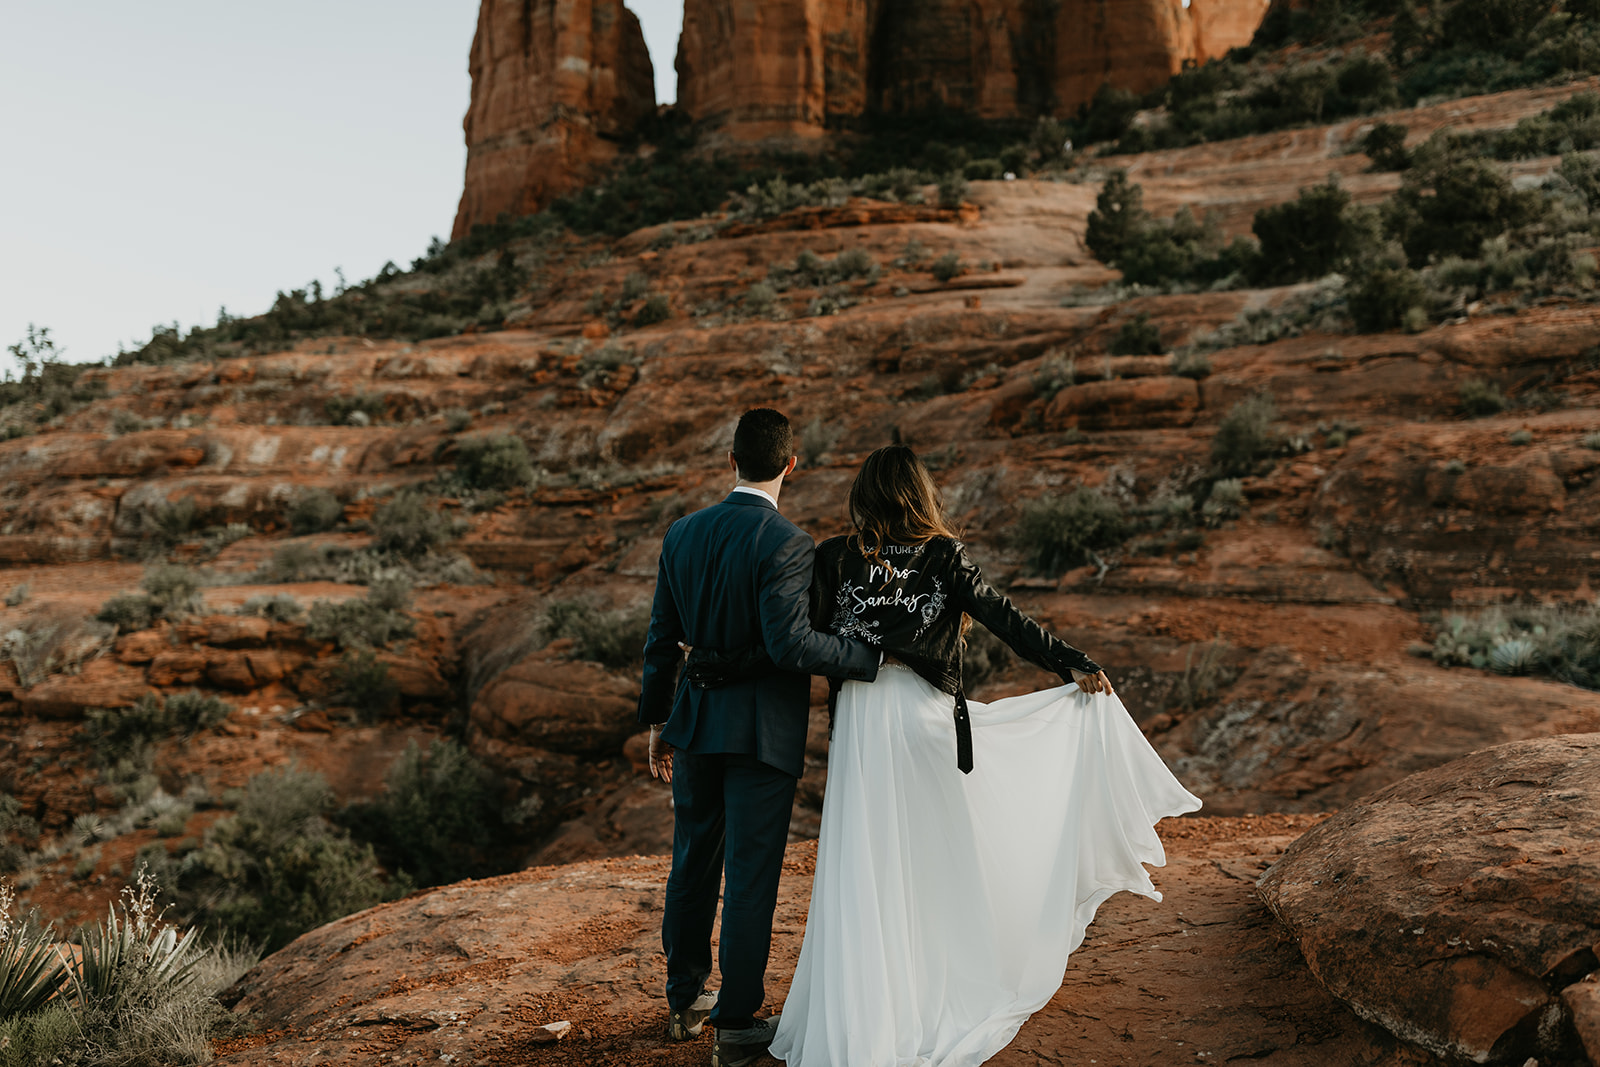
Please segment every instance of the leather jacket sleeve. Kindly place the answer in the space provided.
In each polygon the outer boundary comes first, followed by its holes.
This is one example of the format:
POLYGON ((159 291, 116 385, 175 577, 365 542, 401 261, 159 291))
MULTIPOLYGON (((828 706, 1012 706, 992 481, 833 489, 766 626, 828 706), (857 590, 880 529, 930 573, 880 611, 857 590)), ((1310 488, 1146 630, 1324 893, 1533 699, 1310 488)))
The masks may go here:
POLYGON ((815 631, 811 626, 810 609, 815 547, 810 537, 797 529, 792 537, 770 557, 761 579, 758 604, 761 628, 760 640, 776 667, 793 672, 867 681, 875 680, 881 655, 865 643, 815 631))
POLYGON ((1053 672, 1070 684, 1072 670, 1090 674, 1099 672, 1102 668, 1081 651, 1065 643, 1042 628, 1037 622, 1021 612, 1011 601, 988 584, 968 555, 964 546, 957 543, 954 567, 955 582, 954 599, 959 607, 992 632, 1020 657, 1042 668, 1053 672))

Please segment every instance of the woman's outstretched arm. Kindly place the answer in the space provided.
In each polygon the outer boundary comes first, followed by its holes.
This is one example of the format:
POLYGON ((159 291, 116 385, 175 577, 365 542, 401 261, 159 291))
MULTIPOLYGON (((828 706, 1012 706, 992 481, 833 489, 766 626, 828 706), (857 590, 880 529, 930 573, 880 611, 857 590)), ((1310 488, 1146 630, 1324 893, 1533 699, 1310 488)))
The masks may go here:
POLYGON ((958 606, 997 636, 1020 657, 1079 685, 1081 690, 1088 693, 1113 692, 1111 685, 1101 667, 1081 651, 1061 641, 1016 607, 1009 599, 989 585, 967 553, 964 545, 957 543, 955 562, 955 599, 958 606))

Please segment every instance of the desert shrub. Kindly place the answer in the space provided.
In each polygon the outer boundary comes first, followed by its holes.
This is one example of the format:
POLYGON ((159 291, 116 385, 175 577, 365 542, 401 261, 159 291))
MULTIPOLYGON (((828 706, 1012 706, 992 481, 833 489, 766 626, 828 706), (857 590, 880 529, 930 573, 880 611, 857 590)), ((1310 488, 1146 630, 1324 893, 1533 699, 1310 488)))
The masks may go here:
POLYGON ((1199 380, 1209 376, 1212 370, 1210 360, 1202 353, 1187 348, 1174 353, 1171 360, 1171 371, 1173 375, 1199 380))
POLYGON ((372 848, 354 841, 326 819, 334 804, 331 792, 323 776, 291 767, 258 773, 245 786, 235 814, 220 819, 209 828, 200 847, 177 861, 158 843, 141 851, 140 858, 172 893, 180 920, 199 929, 240 937, 271 952, 307 930, 409 891, 410 883, 402 876, 383 880, 372 848))
POLYGON ((1193 710, 1213 702, 1222 690, 1238 678, 1238 671, 1226 663, 1226 655, 1230 649, 1227 643, 1219 639, 1203 646, 1191 644, 1186 651, 1184 672, 1177 680, 1171 695, 1171 705, 1186 710, 1193 710))
POLYGON ((744 296, 742 304, 744 313, 758 317, 768 317, 773 311, 776 299, 776 292, 772 286, 764 282, 759 282, 752 285, 744 296))
POLYGON ((1114 355, 1159 355, 1167 352, 1161 341, 1159 327, 1151 322, 1147 312, 1139 312, 1134 318, 1123 323, 1112 339, 1109 351, 1114 355))
POLYGON ((1142 206, 1142 187, 1128 181, 1125 171, 1115 171, 1102 186, 1095 210, 1090 213, 1085 241, 1089 251, 1100 260, 1120 270, 1125 284, 1166 285, 1176 282, 1216 283, 1251 270, 1257 253, 1249 241, 1240 237, 1229 243, 1212 217, 1198 221, 1186 206, 1170 220, 1155 219, 1142 206))
POLYGON ((1506 174, 1492 162, 1471 156, 1456 157, 1449 154, 1419 155, 1416 164, 1406 172, 1399 190, 1383 208, 1385 230, 1400 242, 1412 267, 1425 265, 1431 258, 1450 256, 1474 258, 1486 240, 1537 220, 1545 210, 1542 196, 1535 190, 1515 190, 1506 174))
POLYGON ((930 269, 930 274, 938 281, 947 283, 964 272, 965 268, 958 254, 954 252, 948 252, 937 259, 930 269))
POLYGON ((1579 195, 1591 210, 1600 208, 1600 152, 1570 153, 1563 156, 1558 173, 1571 189, 1579 195))
POLYGON ((1116 141, 1122 137, 1143 105, 1138 95, 1126 89, 1116 88, 1103 82, 1089 103, 1081 108, 1076 125, 1080 141, 1086 144, 1116 141))
POLYGON ((304 609, 293 596, 279 593, 274 595, 260 594, 248 598, 239 608, 239 614, 259 616, 277 622, 293 622, 304 614, 304 609))
POLYGON ((818 416, 805 425, 799 437, 799 453, 802 465, 808 467, 816 466, 823 457, 837 446, 842 436, 842 428, 825 422, 818 416))
POLYGON ((1225 474, 1246 474, 1251 472, 1258 461, 1272 452, 1277 445, 1271 429, 1276 416, 1275 406, 1269 394, 1261 393, 1233 405, 1223 418, 1212 441, 1212 459, 1217 468, 1225 474))
POLYGON ((151 600, 155 613, 165 618, 175 618, 199 610, 202 604, 200 592, 205 583, 200 573, 189 567, 177 564, 156 564, 146 568, 141 585, 151 600))
POLYGON ((352 598, 339 602, 320 599, 313 603, 308 613, 307 633, 313 640, 333 641, 342 649, 385 648, 391 641, 412 637, 415 625, 405 609, 410 605, 411 585, 404 578, 388 578, 373 582, 364 598, 352 598))
POLYGON ((1477 614, 1449 614, 1439 620, 1429 653, 1434 661, 1445 666, 1466 666, 1509 674, 1542 674, 1589 689, 1600 689, 1600 606, 1591 603, 1574 606, 1523 605, 1490 609, 1477 614))
POLYGON ((526 443, 520 437, 502 434, 486 437, 469 438, 460 442, 457 461, 457 472, 468 485, 475 489, 505 490, 529 485, 533 477, 533 469, 526 443))
POLYGON ((51 928, 39 926, 30 916, 13 916, 14 895, 10 885, 0 884, 0 1025, 16 1017, 31 1015, 45 1008, 61 986, 66 976, 61 957, 56 950, 51 928))
POLYGON ((112 413, 111 428, 113 433, 120 436, 144 431, 160 425, 160 419, 146 420, 129 409, 119 409, 112 413))
POLYGON ((969 693, 992 680, 1001 673, 1015 660, 1009 648, 997 637, 983 626, 975 624, 964 635, 961 650, 961 673, 963 686, 969 693))
POLYGON ((448 432, 455 434, 461 433, 470 426, 473 417, 470 411, 458 407, 445 410, 443 417, 448 432))
MULTIPOLYGON (((10 794, 0 793, 0 874, 10 873, 21 868, 27 856, 28 846, 37 843, 40 832, 39 824, 31 817, 23 814, 20 802, 10 794)), ((5 986, 4 982, 0 980, 0 987, 5 986)))
POLYGON ((1534 439, 1532 432, 1525 429, 1519 429, 1509 434, 1507 439, 1510 444, 1521 447, 1531 444, 1534 439))
POLYGON ((82 932, 78 966, 71 971, 72 1014, 79 1030, 81 1062, 96 1064, 150 1064, 199 1063, 210 1059, 212 1037, 231 1028, 231 1018, 216 996, 254 962, 254 954, 241 954, 202 945, 198 930, 182 932, 166 923, 156 900, 158 887, 146 872, 133 885, 124 890, 122 900, 112 905, 104 922, 92 924, 82 932))
POLYGON ((378 660, 370 649, 352 650, 344 653, 334 673, 335 702, 353 707, 370 720, 394 711, 399 695, 398 686, 391 677, 386 663, 378 660))
POLYGON ((1006 169, 999 158, 982 158, 968 161, 964 166, 962 173, 965 178, 971 181, 990 180, 996 180, 1002 177, 1006 169))
POLYGON ((132 632, 150 627, 159 615, 152 598, 142 594, 120 594, 109 599, 97 610, 96 619, 113 625, 121 632, 132 632))
POLYGON ((649 295, 632 319, 632 325, 641 328, 667 321, 671 316, 671 307, 669 299, 664 295, 658 293, 649 295))
POLYGON ((1422 309, 1427 297, 1426 289, 1420 277, 1404 265, 1379 265, 1361 275, 1349 292, 1347 305, 1350 317, 1358 331, 1370 333, 1387 331, 1406 325, 1408 316, 1422 309))
POLYGON ((1148 226, 1150 218, 1142 203, 1142 187, 1129 181, 1125 170, 1117 169, 1106 179, 1097 197, 1097 206, 1088 216, 1085 243, 1090 253, 1103 262, 1114 265, 1140 233, 1148 226))
POLYGON ((121 758, 140 747, 174 736, 189 736, 222 723, 232 711, 231 706, 221 698, 190 691, 163 698, 156 693, 147 693, 131 706, 108 709, 88 709, 82 734, 94 753, 97 765, 110 768, 121 758))
POLYGON ((1469 134, 1453 134, 1452 141, 1464 148, 1474 148, 1497 159, 1510 160, 1585 151, 1600 147, 1600 95, 1592 91, 1577 92, 1542 113, 1520 120, 1513 129, 1469 134))
POLYGON ((1484 417, 1500 413, 1508 407, 1508 402, 1497 385, 1478 379, 1469 379, 1461 383, 1458 393, 1461 407, 1464 414, 1471 418, 1484 417))
POLYGON ((177 501, 163 501, 149 510, 149 518, 154 528, 152 532, 165 546, 170 546, 183 540, 195 527, 199 511, 193 498, 184 498, 177 501))
POLYGON ((841 252, 833 260, 828 260, 809 250, 801 250, 793 264, 772 264, 768 271, 768 286, 779 292, 794 288, 819 288, 859 279, 869 282, 875 281, 880 273, 879 264, 865 249, 855 248, 841 252))
POLYGON ((554 601, 548 606, 542 632, 546 641, 567 638, 573 640, 573 653, 576 657, 614 668, 627 667, 641 660, 649 621, 648 605, 608 611, 584 600, 554 601))
POLYGON ((331 530, 343 518, 343 506, 336 495, 327 489, 311 488, 299 493, 288 510, 287 517, 291 531, 296 535, 304 535, 331 530))
POLYGON ((1017 525, 1019 543, 1028 553, 1032 566, 1041 573, 1053 573, 1082 563, 1097 550, 1121 544, 1131 530, 1120 506, 1101 491, 1080 486, 1069 494, 1044 496, 1024 506, 1017 525))
POLYGON ((1384 122, 1376 124, 1362 140, 1362 149, 1372 162, 1372 171, 1403 171, 1411 165, 1411 157, 1405 146, 1408 130, 1404 125, 1384 122))
POLYGON ((498 784, 493 775, 459 743, 449 739, 433 741, 425 753, 412 741, 386 774, 384 790, 378 797, 349 806, 340 819, 360 839, 371 842, 389 869, 402 872, 420 886, 431 886, 494 873, 488 854, 503 838, 505 830, 501 816, 498 784))
POLYGON ((0 636, 0 658, 10 661, 21 687, 29 688, 55 673, 76 673, 83 662, 99 654, 114 635, 107 627, 75 615, 63 608, 36 613, 19 625, 0 636))
POLYGON ((354 395, 328 397, 324 402, 324 407, 329 420, 333 425, 367 425, 383 417, 386 412, 386 401, 382 395, 362 392, 354 395))
POLYGON ((6 607, 17 607, 27 602, 31 595, 31 583, 24 582, 13 587, 5 596, 4 603, 6 607))
POLYGON ((1353 203, 1349 194, 1331 177, 1326 183, 1300 190, 1296 199, 1257 211, 1252 228, 1259 242, 1257 279, 1278 282, 1314 279, 1336 271, 1346 272, 1366 262, 1380 246, 1376 212, 1353 203))
POLYGON ((940 177, 937 185, 939 202, 943 208, 958 208, 964 201, 970 190, 967 178, 962 172, 952 171, 940 177))
POLYGON ((4 426, 5 436, 18 436, 71 412, 104 395, 104 385, 100 382, 82 382, 84 366, 65 362, 48 329, 34 326, 30 322, 24 339, 6 347, 22 373, 14 381, 9 374, 0 383, 0 426, 4 426))
MULTIPOLYGON (((43 1064, 70 1063, 81 1047, 81 1033, 76 1019, 65 1001, 56 1001, 32 1013, 8 1017, 0 1015, 0 1067, 32 1067, 43 1064)), ((50 951, 55 955, 56 947, 51 944, 50 951)))
POLYGON ((1035 395, 1047 401, 1052 398, 1062 389, 1074 385, 1076 380, 1076 364, 1073 358, 1057 350, 1053 350, 1046 353, 1038 369, 1031 377, 1035 395))
POLYGON ((1220 479, 1212 484, 1209 494, 1202 508, 1202 515, 1208 522, 1215 524, 1223 520, 1238 517, 1244 509, 1246 500, 1241 480, 1236 478, 1220 479))
MULTIPOLYGON (((453 526, 449 519, 430 506, 420 493, 405 491, 396 495, 377 509, 372 520, 374 549, 409 557, 420 556, 448 542, 454 535, 453 526)), ((482 473, 484 477, 500 478, 515 470, 515 449, 502 446, 486 450, 483 456, 486 466, 482 473)), ((526 449, 523 445, 522 459, 526 462, 526 449)))

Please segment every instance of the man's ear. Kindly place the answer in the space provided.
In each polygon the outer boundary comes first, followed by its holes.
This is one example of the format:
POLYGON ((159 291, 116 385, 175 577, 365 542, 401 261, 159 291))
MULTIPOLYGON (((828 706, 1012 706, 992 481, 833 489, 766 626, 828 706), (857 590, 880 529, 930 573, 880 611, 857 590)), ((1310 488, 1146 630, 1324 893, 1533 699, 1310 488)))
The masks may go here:
POLYGON ((738 471, 738 465, 734 454, 730 451, 728 454, 728 464, 730 469, 737 473, 738 471))
POLYGON ((797 456, 791 456, 786 467, 784 469, 781 476, 786 476, 792 473, 796 467, 798 458, 797 456))

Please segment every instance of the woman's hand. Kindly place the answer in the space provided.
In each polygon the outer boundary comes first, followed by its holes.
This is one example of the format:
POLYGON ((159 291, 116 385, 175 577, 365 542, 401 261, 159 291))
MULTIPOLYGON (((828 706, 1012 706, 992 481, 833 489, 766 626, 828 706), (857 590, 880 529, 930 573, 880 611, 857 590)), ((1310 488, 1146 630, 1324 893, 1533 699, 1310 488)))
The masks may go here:
POLYGON ((1089 674, 1073 669, 1071 673, 1073 680, 1082 692, 1090 694, 1101 694, 1114 695, 1114 690, 1106 674, 1102 671, 1093 674, 1089 674))
POLYGON ((652 776, 667 783, 672 782, 673 747, 662 739, 662 725, 652 725, 649 736, 648 754, 649 766, 652 776))

